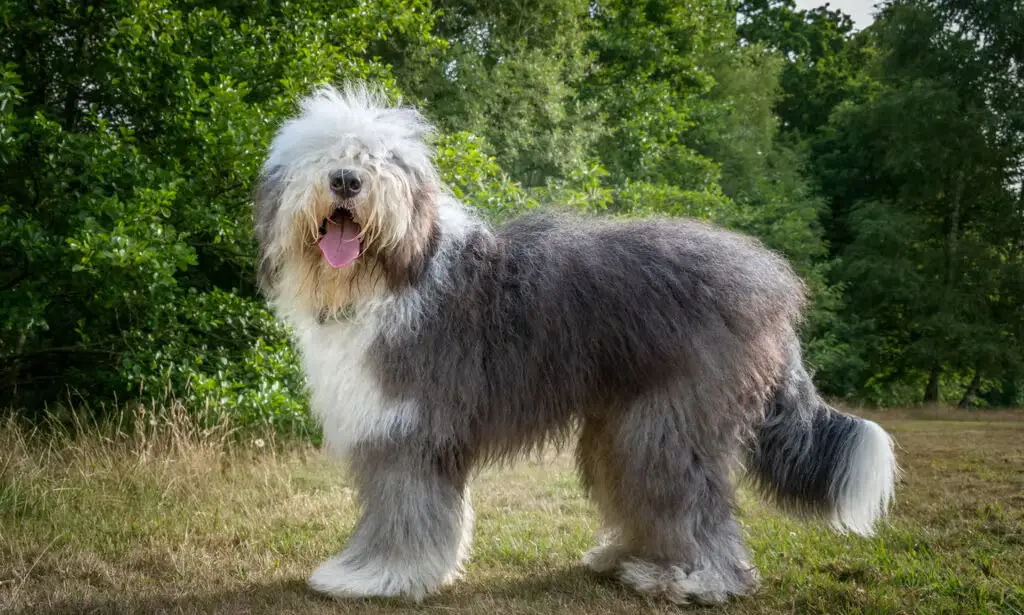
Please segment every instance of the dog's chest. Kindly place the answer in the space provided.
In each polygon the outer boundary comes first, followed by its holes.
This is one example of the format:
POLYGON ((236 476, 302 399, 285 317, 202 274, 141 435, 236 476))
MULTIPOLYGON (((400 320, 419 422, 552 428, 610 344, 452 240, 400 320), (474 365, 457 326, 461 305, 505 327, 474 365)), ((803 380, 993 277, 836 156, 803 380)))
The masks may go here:
POLYGON ((310 393, 311 410, 323 426, 325 443, 338 452, 344 453, 356 444, 370 440, 397 436, 413 427, 416 417, 414 403, 399 401, 384 395, 370 359, 370 352, 379 330, 377 322, 369 317, 354 320, 350 319, 334 321, 308 328, 301 334, 302 356, 310 393))

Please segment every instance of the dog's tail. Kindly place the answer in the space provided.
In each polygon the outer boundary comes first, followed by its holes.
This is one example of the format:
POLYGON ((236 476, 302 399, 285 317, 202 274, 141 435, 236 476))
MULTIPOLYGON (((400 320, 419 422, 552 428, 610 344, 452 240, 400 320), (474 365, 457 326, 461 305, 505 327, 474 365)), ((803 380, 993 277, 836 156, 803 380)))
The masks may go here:
POLYGON ((758 425, 747 468, 749 475, 764 494, 791 513, 829 519, 836 529, 864 535, 872 535, 876 523, 887 511, 893 499, 898 470, 891 437, 875 422, 841 413, 828 405, 819 395, 804 367, 798 344, 794 343, 789 355, 787 368, 766 411, 765 419, 758 425))

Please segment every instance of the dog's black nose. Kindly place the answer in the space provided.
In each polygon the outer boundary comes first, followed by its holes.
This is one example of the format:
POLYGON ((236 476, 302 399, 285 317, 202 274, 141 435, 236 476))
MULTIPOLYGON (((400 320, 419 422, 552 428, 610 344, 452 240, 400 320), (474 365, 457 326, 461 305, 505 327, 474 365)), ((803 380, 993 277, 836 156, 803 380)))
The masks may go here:
POLYGON ((330 174, 329 178, 331 190, 340 197, 345 198, 352 198, 359 194, 362 183, 358 171, 351 169, 341 169, 335 171, 330 174))

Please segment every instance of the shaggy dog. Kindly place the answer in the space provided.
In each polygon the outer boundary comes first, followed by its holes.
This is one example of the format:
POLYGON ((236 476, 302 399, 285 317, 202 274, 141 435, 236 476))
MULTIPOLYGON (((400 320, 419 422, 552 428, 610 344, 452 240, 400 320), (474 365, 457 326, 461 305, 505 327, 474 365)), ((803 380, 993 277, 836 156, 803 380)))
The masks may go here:
POLYGON ((784 260, 748 237, 688 220, 617 221, 547 214, 530 215, 493 229, 444 190, 425 141, 431 127, 415 110, 391 105, 383 96, 361 85, 322 90, 302 101, 300 114, 283 125, 271 145, 256 199, 256 229, 261 249, 260 279, 277 314, 291 325, 299 342, 314 412, 323 425, 325 442, 350 465, 363 513, 345 549, 313 572, 311 587, 335 597, 404 596, 419 599, 457 578, 470 551, 473 517, 466 483, 479 465, 538 449, 551 440, 578 435, 577 460, 583 484, 601 511, 605 528, 599 545, 582 556, 586 565, 639 590, 678 602, 714 603, 753 591, 759 583, 734 515, 732 472, 740 461, 761 490, 791 511, 830 518, 836 527, 868 535, 891 501, 896 469, 890 437, 875 423, 838 413, 821 400, 805 371, 794 330, 804 303, 803 287, 784 260))

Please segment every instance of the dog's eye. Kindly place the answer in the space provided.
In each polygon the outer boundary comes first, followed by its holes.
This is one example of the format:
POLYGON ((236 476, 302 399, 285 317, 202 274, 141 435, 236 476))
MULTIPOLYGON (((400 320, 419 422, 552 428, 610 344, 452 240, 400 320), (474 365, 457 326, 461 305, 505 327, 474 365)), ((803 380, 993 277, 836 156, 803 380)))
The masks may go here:
POLYGON ((401 157, 397 155, 393 152, 389 152, 387 157, 396 165, 400 168, 408 172, 409 168, 405 161, 401 157))

